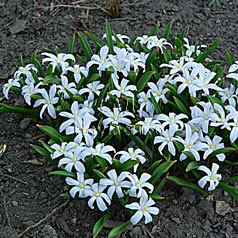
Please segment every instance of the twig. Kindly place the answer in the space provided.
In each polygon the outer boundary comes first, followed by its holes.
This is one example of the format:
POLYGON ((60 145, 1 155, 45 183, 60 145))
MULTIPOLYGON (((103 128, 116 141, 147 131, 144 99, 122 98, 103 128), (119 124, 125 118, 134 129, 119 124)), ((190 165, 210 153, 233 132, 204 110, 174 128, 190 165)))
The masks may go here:
POLYGON ((5 213, 7 220, 9 226, 12 227, 11 225, 9 216, 7 208, 6 197, 4 193, 2 191, 3 197, 3 202, 5 213))
MULTIPOLYGON (((53 7, 54 8, 60 8, 58 7, 67 8, 75 8, 89 10, 96 10, 99 8, 95 7, 91 7, 75 5, 68 5, 58 4, 60 5, 50 6, 39 6, 27 9, 27 10, 22 13, 22 15, 23 15, 28 12, 34 10, 41 9, 45 10, 49 9, 53 7)), ((1 26, 0 31, 4 29, 13 23, 22 16, 20 16, 20 15, 18 16, 13 19, 8 23, 2 27, 1 26)))
POLYGON ((147 233, 151 238, 153 238, 153 237, 148 228, 144 225, 142 225, 147 233))
POLYGON ((28 183, 15 177, 2 173, 0 173, 0 176, 6 177, 14 180, 24 184, 27 185, 28 183))
POLYGON ((19 238, 21 237, 31 229, 35 228, 40 225, 44 222, 55 213, 62 208, 66 206, 69 202, 69 200, 66 201, 66 202, 62 204, 58 207, 57 207, 51 211, 52 212, 48 214, 42 219, 33 225, 30 226, 26 228, 23 232, 18 235, 19 238))
POLYGON ((80 0, 72 3, 73 5, 81 3, 84 3, 88 1, 89 0, 80 0))
POLYGON ((131 20, 138 20, 135 18, 115 18, 113 19, 109 19, 109 21, 118 21, 131 20))
POLYGON ((108 11, 100 6, 96 4, 94 5, 98 7, 97 8, 107 14, 112 17, 112 14, 108 11))
POLYGON ((26 140, 26 142, 30 142, 38 139, 42 137, 45 137, 47 135, 45 134, 40 134, 40 135, 33 137, 30 138, 26 140))

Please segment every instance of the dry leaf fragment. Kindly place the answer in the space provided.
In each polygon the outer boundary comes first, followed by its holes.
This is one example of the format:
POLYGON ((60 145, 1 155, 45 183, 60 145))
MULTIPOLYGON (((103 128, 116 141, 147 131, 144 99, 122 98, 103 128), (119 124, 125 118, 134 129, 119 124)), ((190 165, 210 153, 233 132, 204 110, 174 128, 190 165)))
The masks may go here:
POLYGON ((220 215, 224 216, 228 213, 230 212, 230 213, 234 212, 234 208, 233 210, 229 205, 230 204, 228 204, 223 201, 216 201, 216 213, 220 215))
POLYGON ((26 163, 29 163, 33 165, 42 165, 46 162, 44 161, 46 160, 38 158, 34 158, 34 159, 26 161, 26 163))

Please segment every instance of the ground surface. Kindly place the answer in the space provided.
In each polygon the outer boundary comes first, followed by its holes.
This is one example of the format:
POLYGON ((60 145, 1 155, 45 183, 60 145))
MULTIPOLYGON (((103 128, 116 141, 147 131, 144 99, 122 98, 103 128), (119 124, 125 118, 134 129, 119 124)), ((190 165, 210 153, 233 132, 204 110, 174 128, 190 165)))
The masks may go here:
MULTIPOLYGON (((161 25, 160 37, 164 28, 169 21, 175 20, 171 36, 176 32, 180 33, 185 26, 189 26, 188 37, 193 44, 196 39, 206 44, 210 43, 221 37, 222 43, 212 56, 217 59, 224 59, 224 53, 227 49, 234 58, 238 59, 238 40, 237 36, 238 26, 238 1, 222 0, 222 8, 208 9, 206 0, 162 0, 142 1, 128 0, 120 1, 120 18, 112 19, 104 12, 98 9, 95 3, 107 9, 107 1, 87 1, 79 6, 88 6, 90 9, 87 16, 87 10, 63 7, 57 8, 58 4, 68 5, 73 1, 19 0, 1 0, 0 5, 0 84, 1 87, 18 67, 18 55, 22 52, 25 63, 29 63, 30 56, 36 48, 41 52, 44 47, 54 49, 56 45, 63 51, 67 51, 69 42, 74 32, 86 30, 69 16, 82 19, 84 26, 99 37, 103 34, 105 17, 116 32, 131 36, 149 33, 152 28, 159 21, 161 25)), ((0 142, 7 144, 7 149, 0 161, 0 238, 31 237, 45 238, 92 237, 92 229, 93 225, 101 215, 97 210, 89 210, 86 201, 69 200, 59 197, 60 193, 68 190, 62 178, 47 175, 53 168, 45 160, 31 149, 30 144, 37 143, 40 133, 33 123, 29 123, 22 115, 7 114, 0 114, 0 142), (31 226, 35 227, 26 231, 31 226)), ((181 238, 190 237, 233 238, 238 237, 238 211, 236 202, 229 196, 219 189, 205 197, 185 189, 181 189, 171 185, 166 187, 161 194, 165 199, 157 203, 160 213, 148 227, 138 226, 124 233, 124 237, 148 237, 152 236, 164 238, 171 237, 181 238), (223 217, 216 209, 220 201, 224 201, 227 205, 223 217)), ((10 103, 14 105, 20 104, 22 100, 10 95, 10 103)), ((121 219, 119 210, 115 206, 113 220, 121 219)), ((106 237, 110 229, 104 229, 98 237, 106 237)), ((7 102, 0 91, 0 98, 1 102, 7 102)))

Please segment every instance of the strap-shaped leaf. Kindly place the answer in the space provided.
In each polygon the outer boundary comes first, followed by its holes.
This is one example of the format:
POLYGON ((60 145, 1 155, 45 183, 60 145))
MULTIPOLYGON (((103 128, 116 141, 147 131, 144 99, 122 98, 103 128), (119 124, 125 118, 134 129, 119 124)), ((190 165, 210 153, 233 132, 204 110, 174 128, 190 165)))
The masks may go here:
POLYGON ((185 181, 179 178, 172 176, 168 176, 167 179, 171 182, 179 186, 187 187, 195 190, 199 192, 203 195, 206 195, 206 192, 203 190, 197 185, 190 182, 185 181))
POLYGON ((201 165, 199 163, 195 161, 191 161, 191 163, 190 161, 186 168, 186 172, 196 169, 201 165))
POLYGON ((110 54, 113 54, 114 52, 113 47, 112 36, 110 26, 107 20, 106 21, 106 33, 108 44, 110 54))
POLYGON ((106 179, 107 177, 100 171, 96 169, 93 169, 93 172, 100 178, 106 179))
POLYGON ((90 61, 93 54, 93 52, 90 46, 82 33, 79 33, 78 37, 79 35, 79 38, 80 44, 83 50, 87 60, 89 61, 89 59, 90 61))
POLYGON ((109 238, 111 238, 115 237, 121 233, 131 224, 130 220, 125 223, 118 226, 111 230, 111 232, 109 234, 109 238))
POLYGON ((0 103, 0 106, 6 109, 5 112, 11 112, 24 114, 31 115, 36 115, 39 113, 35 110, 29 109, 17 107, 2 103, 0 103))
POLYGON ((52 138, 57 142, 62 142, 63 140, 62 136, 53 128, 49 126, 43 125, 39 125, 38 123, 37 127, 52 138))
POLYGON ((48 173, 51 175, 57 175, 69 177, 74 178, 76 178, 76 174, 74 173, 61 170, 59 171, 55 171, 48 173))
POLYGON ((180 100, 174 96, 175 97, 173 97, 176 104, 180 111, 185 114, 189 117, 190 117, 190 113, 189 112, 182 102, 180 100))
POLYGON ((37 55, 38 50, 37 50, 32 54, 31 58, 30 62, 32 63, 30 64, 35 64, 35 60, 37 55))
POLYGON ((44 72, 40 63, 36 58, 35 61, 35 62, 37 66, 39 73, 40 77, 44 78, 44 72))
POLYGON ((180 40, 182 41, 187 31, 188 27, 185 27, 181 33, 179 37, 180 40))
POLYGON ((95 156, 95 159, 99 165, 103 168, 107 167, 108 166, 106 160, 98 156, 95 156))
POLYGON ((219 187, 220 187, 225 191, 229 193, 231 195, 238 201, 238 197, 237 188, 231 187, 233 186, 228 185, 223 182, 219 182, 219 187))
POLYGON ((149 80, 150 80, 152 76, 155 72, 153 71, 147 71, 149 72, 145 72, 141 77, 139 80, 136 85, 139 92, 143 90, 147 84, 149 80))
POLYGON ((150 195, 151 198, 161 200, 165 198, 161 196, 160 196, 157 194, 154 193, 150 195))
POLYGON ((40 154, 50 159, 50 153, 41 147, 36 145, 29 145, 40 154))
POLYGON ((168 41, 168 37, 169 35, 174 21, 172 21, 168 23, 164 31, 163 38, 167 39, 168 41))
POLYGON ((166 183, 167 182, 167 178, 169 174, 170 173, 167 173, 159 184, 154 190, 153 194, 158 194, 162 189, 166 183))
POLYGON ((101 48, 102 46, 102 41, 98 39, 98 37, 94 34, 89 32, 85 32, 88 37, 96 44, 101 48))
POLYGON ((110 215, 107 213, 97 221, 93 228, 93 238, 96 238, 97 237, 99 233, 102 229, 103 228, 106 221, 107 220, 110 218, 110 215))
POLYGON ((225 58, 226 56, 227 65, 230 67, 233 63, 234 65, 234 61, 232 57, 228 52, 226 49, 225 54, 225 58))
POLYGON ((156 58, 157 54, 158 54, 159 50, 155 50, 151 51, 151 52, 148 57, 146 61, 146 68, 147 68, 153 63, 156 58))
POLYGON ((40 140, 39 140, 42 145, 46 150, 52 154, 52 152, 53 154, 55 150, 45 143, 44 141, 40 140))
POLYGON ((74 47, 75 39, 75 34, 74 34, 70 42, 69 49, 69 54, 73 54, 74 47))
POLYGON ((20 66, 24 67, 24 65, 22 53, 20 53, 19 60, 20 66))
POLYGON ((156 36, 158 34, 158 30, 160 25, 159 21, 153 28, 150 34, 150 36, 156 36))
POLYGON ((155 161, 149 168, 147 168, 146 172, 150 172, 151 171, 157 167, 158 167, 162 160, 157 160, 159 161, 155 161))
POLYGON ((97 100, 97 102, 95 106, 96 109, 100 106, 102 102, 105 97, 107 90, 109 86, 109 84, 107 84, 101 91, 97 100))
POLYGON ((159 105, 156 101, 154 96, 151 91, 150 96, 152 97, 150 99, 152 103, 154 106, 155 110, 157 114, 161 114, 162 112, 162 111, 159 106, 159 105))
POLYGON ((165 62, 167 63, 172 60, 172 58, 168 51, 167 52, 166 48, 163 48, 163 53, 165 62))
POLYGON ((46 85, 51 83, 54 84, 60 85, 61 83, 61 79, 56 77, 52 75, 47 75, 49 76, 46 76, 44 80, 42 85, 46 85))

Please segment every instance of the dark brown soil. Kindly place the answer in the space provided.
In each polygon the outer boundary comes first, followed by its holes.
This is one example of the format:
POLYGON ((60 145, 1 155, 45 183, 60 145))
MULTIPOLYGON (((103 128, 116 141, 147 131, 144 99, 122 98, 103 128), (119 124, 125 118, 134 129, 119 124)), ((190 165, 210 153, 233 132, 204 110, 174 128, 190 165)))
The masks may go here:
MULTIPOLYGON (((205 44, 213 43, 220 36, 222 43, 213 54, 213 59, 225 60, 225 50, 229 51, 235 60, 238 55, 238 40, 237 36, 238 28, 238 1, 222 0, 222 8, 211 9, 207 8, 209 1, 201 0, 150 0, 127 0, 119 1, 120 7, 120 18, 112 19, 94 4, 97 4, 104 8, 108 8, 108 0, 90 0, 80 5, 89 7, 87 18, 87 9, 80 9, 56 6, 70 4, 74 1, 46 0, 1 0, 0 5, 0 87, 4 84, 12 75, 19 65, 19 54, 22 53, 25 63, 29 63, 31 54, 38 48, 40 53, 44 47, 54 49, 57 45, 61 50, 66 52, 73 33, 88 30, 101 37, 104 32, 106 17, 116 33, 126 34, 130 36, 148 34, 156 23, 160 22, 159 36, 162 36, 163 30, 169 21, 175 20, 171 34, 180 33, 185 26, 189 27, 188 36, 190 42, 195 43, 196 39, 205 44), (72 19, 72 17, 83 22, 84 27, 72 19)), ((92 230, 94 223, 103 215, 99 211, 88 208, 86 200, 69 200, 59 197, 59 194, 68 190, 63 178, 51 176, 47 174, 55 168, 31 148, 30 144, 36 144, 39 139, 47 139, 41 136, 34 138, 42 134, 32 122, 28 125, 24 116, 6 113, 0 115, 0 143, 7 144, 7 150, 0 159, 0 238, 30 237, 45 238, 92 237, 92 230), (26 230, 29 226, 33 229, 26 230)), ((200 238, 233 238, 238 237, 238 210, 236 202, 219 188, 214 192, 205 197, 192 191, 176 187, 171 185, 166 187, 160 195, 166 198, 156 203, 160 209, 160 213, 146 229, 142 226, 138 226, 124 233, 123 237, 150 237, 149 232, 153 237, 200 238), (224 216, 218 215, 215 208, 218 200, 224 201, 233 209, 224 216)), ((22 103, 21 99, 13 95, 10 96, 10 101, 5 100, 0 91, 0 101, 14 105, 18 105, 22 103)), ((114 206, 112 220, 123 219, 120 215, 121 207, 114 206)), ((104 229, 98 237, 107 237, 110 229, 104 229)), ((80 52, 79 44, 76 43, 75 52, 80 52)))

